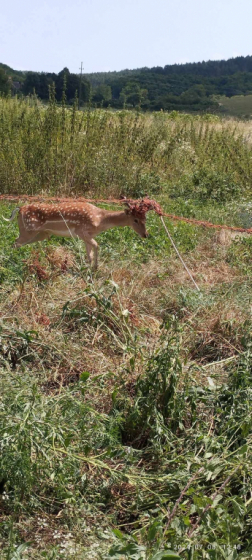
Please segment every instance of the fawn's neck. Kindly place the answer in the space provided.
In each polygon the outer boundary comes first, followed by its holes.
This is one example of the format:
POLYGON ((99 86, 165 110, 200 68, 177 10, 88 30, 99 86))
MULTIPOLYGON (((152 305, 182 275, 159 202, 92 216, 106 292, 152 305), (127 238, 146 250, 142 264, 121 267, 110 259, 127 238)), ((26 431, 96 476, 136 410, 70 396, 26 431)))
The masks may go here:
POLYGON ((120 212, 114 211, 103 211, 105 212, 101 218, 100 224, 99 225, 99 229, 100 231, 104 231, 113 227, 120 227, 129 226, 130 224, 130 216, 128 215, 123 211, 118 211, 120 212))

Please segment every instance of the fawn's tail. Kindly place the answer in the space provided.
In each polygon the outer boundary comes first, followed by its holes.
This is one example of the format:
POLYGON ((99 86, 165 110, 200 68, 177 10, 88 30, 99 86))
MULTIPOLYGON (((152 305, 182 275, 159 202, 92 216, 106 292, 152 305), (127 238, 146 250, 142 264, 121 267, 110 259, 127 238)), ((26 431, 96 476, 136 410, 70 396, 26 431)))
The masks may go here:
POLYGON ((21 207, 16 207, 12 212, 12 213, 9 219, 8 219, 3 216, 2 215, 3 220, 8 221, 6 222, 10 222, 14 220, 17 213, 19 212, 20 208, 21 207))

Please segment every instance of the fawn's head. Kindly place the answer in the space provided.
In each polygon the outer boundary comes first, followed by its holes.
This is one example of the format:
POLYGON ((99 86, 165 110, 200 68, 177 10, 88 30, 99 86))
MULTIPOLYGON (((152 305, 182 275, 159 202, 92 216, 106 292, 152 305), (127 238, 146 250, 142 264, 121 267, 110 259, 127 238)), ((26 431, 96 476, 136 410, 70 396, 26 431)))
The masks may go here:
POLYGON ((146 228, 146 216, 139 213, 131 209, 126 209, 125 212, 128 216, 130 219, 130 224, 129 224, 139 236, 143 238, 147 238, 148 234, 146 228))
POLYGON ((127 205, 128 209, 126 211, 131 217, 131 221, 130 225, 140 236, 145 238, 148 237, 148 233, 147 233, 145 224, 146 222, 146 213, 151 210, 154 210, 158 215, 162 216, 163 214, 162 208, 160 206, 156 201, 151 199, 147 196, 140 200, 136 200, 128 199, 124 198, 123 203, 127 205))

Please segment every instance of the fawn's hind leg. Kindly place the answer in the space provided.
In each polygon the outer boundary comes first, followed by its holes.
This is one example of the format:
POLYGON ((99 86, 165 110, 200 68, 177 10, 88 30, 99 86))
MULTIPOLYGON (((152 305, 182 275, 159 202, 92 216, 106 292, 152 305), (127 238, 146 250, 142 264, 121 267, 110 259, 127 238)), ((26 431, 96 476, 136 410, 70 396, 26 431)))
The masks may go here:
POLYGON ((34 243, 38 241, 42 241, 49 238, 51 234, 47 232, 42 231, 44 232, 24 232, 21 234, 19 236, 15 241, 14 244, 14 248, 17 248, 22 246, 28 244, 34 243))

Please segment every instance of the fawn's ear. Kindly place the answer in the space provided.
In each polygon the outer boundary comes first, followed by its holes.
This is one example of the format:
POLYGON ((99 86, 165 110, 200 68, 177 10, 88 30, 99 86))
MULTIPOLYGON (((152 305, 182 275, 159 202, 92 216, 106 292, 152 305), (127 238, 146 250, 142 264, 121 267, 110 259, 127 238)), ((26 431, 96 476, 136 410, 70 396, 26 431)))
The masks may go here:
POLYGON ((125 199, 124 201, 123 199, 123 203, 127 208, 125 209, 125 213, 127 214, 131 213, 132 209, 132 208, 128 201, 125 199))
POLYGON ((124 210, 124 211, 126 215, 130 215, 132 213, 130 209, 128 208, 124 210))

